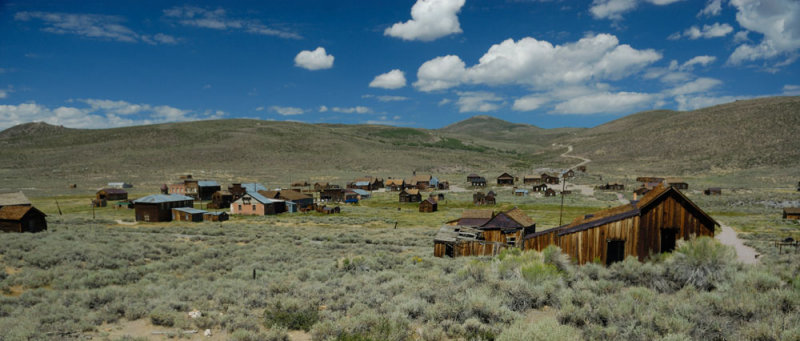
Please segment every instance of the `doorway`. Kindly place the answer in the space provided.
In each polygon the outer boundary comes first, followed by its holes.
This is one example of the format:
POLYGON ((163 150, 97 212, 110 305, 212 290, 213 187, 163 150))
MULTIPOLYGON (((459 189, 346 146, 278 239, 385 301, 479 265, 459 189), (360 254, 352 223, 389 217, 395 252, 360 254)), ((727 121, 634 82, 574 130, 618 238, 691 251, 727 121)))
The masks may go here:
POLYGON ((606 265, 610 265, 616 262, 623 261, 625 256, 624 247, 626 241, 622 240, 607 240, 607 246, 606 265))
POLYGON ((677 229, 672 228, 668 229, 661 229, 661 234, 660 253, 673 252, 676 246, 676 241, 677 229))

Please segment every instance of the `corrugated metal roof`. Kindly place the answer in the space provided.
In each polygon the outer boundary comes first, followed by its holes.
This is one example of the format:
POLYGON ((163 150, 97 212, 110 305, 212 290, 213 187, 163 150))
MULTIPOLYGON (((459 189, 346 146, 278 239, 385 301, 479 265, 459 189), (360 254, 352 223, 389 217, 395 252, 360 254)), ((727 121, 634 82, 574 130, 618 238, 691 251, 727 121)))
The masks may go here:
POLYGON ((352 189, 352 192, 354 192, 362 196, 370 196, 371 193, 368 191, 360 189, 352 189))
POLYGON ((247 193, 256 193, 261 190, 267 190, 267 188, 263 185, 259 183, 242 183, 241 185, 243 189, 244 188, 247 193))
POLYGON ((0 194, 0 206, 15 205, 31 205, 30 200, 26 197, 22 191, 17 192, 5 193, 0 194))
MULTIPOLYGON (((262 195, 257 192, 252 193, 248 192, 247 195, 263 204, 270 204, 278 202, 284 202, 284 200, 276 199, 271 199, 266 197, 262 195)), ((241 200, 240 198, 237 202, 241 200)))
POLYGON ((355 181, 355 186, 369 186, 370 184, 370 182, 368 181, 357 181, 356 183, 355 181))
POLYGON ((202 181, 198 181, 198 186, 203 187, 210 187, 221 186, 216 181, 212 180, 200 180, 202 181))
POLYGON ((193 208, 186 207, 182 207, 180 208, 172 208, 175 210, 191 214, 201 214, 208 213, 207 211, 193 208))
POLYGON ((160 203, 191 200, 195 200, 191 197, 175 194, 167 194, 169 195, 161 194, 153 194, 137 199, 133 201, 134 204, 139 203, 160 203))

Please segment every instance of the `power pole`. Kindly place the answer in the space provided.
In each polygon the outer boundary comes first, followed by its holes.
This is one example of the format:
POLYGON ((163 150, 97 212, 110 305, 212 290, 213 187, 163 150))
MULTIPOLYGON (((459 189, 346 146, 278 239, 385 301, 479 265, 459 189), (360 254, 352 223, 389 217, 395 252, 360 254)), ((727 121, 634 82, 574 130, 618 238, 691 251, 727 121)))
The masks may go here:
POLYGON ((559 226, 562 226, 563 213, 564 199, 564 192, 566 185, 566 177, 562 177, 563 181, 562 185, 561 200, 561 204, 559 222, 559 226))

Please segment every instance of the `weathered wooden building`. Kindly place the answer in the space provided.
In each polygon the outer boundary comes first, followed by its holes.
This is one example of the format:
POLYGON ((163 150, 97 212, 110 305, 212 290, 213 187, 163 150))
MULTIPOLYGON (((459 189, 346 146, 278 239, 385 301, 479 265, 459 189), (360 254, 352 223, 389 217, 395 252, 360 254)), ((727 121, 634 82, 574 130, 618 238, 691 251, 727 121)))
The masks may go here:
POLYGON ((426 199, 421 201, 419 205, 419 212, 429 213, 438 211, 438 203, 436 199, 432 197, 430 197, 426 199))
POLYGON ((439 180, 437 184, 436 189, 441 190, 449 190, 450 188, 449 181, 445 180, 439 180))
POLYGON ((485 194, 482 192, 477 192, 473 194, 473 204, 478 205, 492 205, 496 204, 495 192, 491 191, 489 193, 485 194))
POLYGON ((532 175, 527 175, 523 176, 523 184, 534 184, 532 185, 540 184, 542 183, 542 179, 540 176, 532 175))
POLYGON ((640 177, 637 177, 636 180, 637 182, 648 183, 655 183, 659 184, 664 182, 666 178, 659 177, 644 176, 640 177))
POLYGON ((606 183, 605 185, 601 185, 596 187, 595 188, 599 190, 608 190, 613 191, 620 190, 624 190, 625 186, 623 184, 615 183, 606 183))
POLYGON ((551 188, 547 188, 544 192, 544 196, 547 197, 553 197, 557 194, 555 190, 551 188))
POLYGON ((391 191, 399 191, 403 189, 404 187, 404 180, 402 179, 394 179, 390 178, 386 180, 384 184, 387 189, 391 191))
POLYGON ((707 195, 721 195, 722 193, 722 191, 720 187, 711 187, 704 190, 704 194, 707 195))
POLYGON ((96 200, 128 200, 128 192, 123 189, 115 188, 105 188, 96 192, 96 200))
POLYGON ((282 200, 286 202, 292 202, 297 205, 297 209, 306 207, 310 206, 314 204, 314 198, 310 195, 292 190, 285 190, 271 191, 260 190, 258 193, 269 199, 277 199, 282 200))
POLYGON ((543 182, 547 184, 559 184, 560 182, 560 178, 556 176, 552 176, 546 173, 542 173, 540 177, 541 177, 542 181, 543 182))
POLYGON ((167 222, 172 220, 172 209, 180 207, 193 207, 193 202, 194 198, 187 196, 175 194, 163 195, 165 194, 154 194, 137 199, 133 201, 135 212, 136 221, 151 222, 167 222))
POLYGON ((538 184, 540 185, 536 185, 532 186, 532 191, 535 192, 545 192, 548 188, 549 187, 545 184, 538 184))
POLYGON ((605 264, 610 264, 632 255, 642 260, 651 254, 673 251, 677 240, 687 240, 693 236, 713 236, 716 222, 679 191, 669 186, 657 186, 638 201, 579 217, 570 223, 559 227, 526 235, 524 245, 525 250, 542 250, 550 245, 556 245, 580 264, 598 260, 605 264))
POLYGON ((418 202, 422 201, 420 191, 417 189, 405 189, 399 193, 399 202, 418 202))
POLYGON ((507 248, 520 247, 523 235, 535 232, 535 222, 520 209, 516 208, 495 214, 491 211, 487 213, 483 210, 466 210, 454 225, 452 220, 441 227, 434 240, 434 256, 440 257, 447 256, 451 257, 468 256, 492 256, 507 248))
POLYGON ((471 186, 476 187, 486 187, 487 183, 486 179, 483 177, 479 177, 477 178, 472 180, 471 182, 471 186))
POLYGON ((208 211, 193 208, 189 207, 179 207, 172 209, 172 218, 174 221, 203 222, 204 215, 208 211))
POLYGON ((214 193, 211 198, 211 203, 207 204, 207 208, 214 209, 224 209, 229 208, 231 203, 235 200, 233 194, 229 191, 225 190, 221 190, 214 193))
POLYGON ((484 178, 479 175, 474 173, 472 173, 467 176, 467 183, 471 183, 475 181, 476 180, 482 179, 484 178))
POLYGON ((575 172, 571 169, 568 170, 562 173, 562 177, 565 178, 571 178, 575 176, 575 172))
POLYGON ((800 207, 793 207, 789 208, 784 208, 783 211, 783 219, 800 220, 800 207))
POLYGON ((345 190, 341 188, 328 188, 320 192, 320 200, 323 201, 336 202, 340 202, 344 201, 345 190))
POLYGON ((497 177, 497 185, 514 185, 514 180, 515 180, 514 176, 511 175, 507 173, 504 173, 497 177))
POLYGON ((406 185, 412 188, 421 189, 426 189, 432 186, 431 182, 433 178, 430 174, 414 174, 411 178, 405 181, 406 185))
POLYGON ((205 212, 203 215, 203 220, 206 221, 220 222, 229 220, 229 215, 228 213, 219 211, 220 212, 205 212))
POLYGON ((38 232, 47 230, 46 214, 32 206, 26 205, 7 205, 0 208, 0 231, 9 232, 38 232))
POLYGON ((221 185, 215 181, 211 180, 201 180, 197 182, 198 189, 197 190, 198 194, 198 198, 202 200, 211 200, 213 194, 216 192, 221 190, 221 185))

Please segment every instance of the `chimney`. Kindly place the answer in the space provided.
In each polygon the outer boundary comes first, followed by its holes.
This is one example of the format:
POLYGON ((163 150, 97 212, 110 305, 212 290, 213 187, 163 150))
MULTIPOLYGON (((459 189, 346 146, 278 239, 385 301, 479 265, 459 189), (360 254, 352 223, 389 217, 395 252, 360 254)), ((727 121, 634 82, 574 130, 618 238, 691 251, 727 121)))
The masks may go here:
POLYGON ((633 194, 633 200, 631 201, 637 201, 637 194, 635 191, 633 194))

